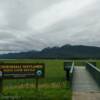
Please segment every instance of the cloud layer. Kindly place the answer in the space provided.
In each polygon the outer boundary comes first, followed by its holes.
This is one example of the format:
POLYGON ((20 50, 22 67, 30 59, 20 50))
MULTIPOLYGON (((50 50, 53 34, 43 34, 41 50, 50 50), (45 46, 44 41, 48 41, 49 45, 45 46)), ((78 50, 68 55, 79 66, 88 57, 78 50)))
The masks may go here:
POLYGON ((82 0, 84 1, 76 0, 0 0, 0 50, 5 50, 11 51, 9 50, 18 51, 36 50, 40 50, 46 47, 59 46, 66 44, 84 45, 88 45, 99 46, 100 48, 100 38, 99 40, 100 35, 99 30, 100 32, 100 13, 99 15, 100 9, 100 1, 98 0, 82 0))

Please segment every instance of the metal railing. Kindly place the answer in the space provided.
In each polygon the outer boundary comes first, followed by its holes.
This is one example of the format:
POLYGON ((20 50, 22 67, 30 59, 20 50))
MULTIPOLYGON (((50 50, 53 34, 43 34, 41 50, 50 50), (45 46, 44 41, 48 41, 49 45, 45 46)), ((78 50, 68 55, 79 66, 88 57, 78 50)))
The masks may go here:
POLYGON ((92 64, 88 62, 86 64, 86 68, 90 73, 99 86, 100 86, 100 69, 95 66, 92 64))
POLYGON ((73 76, 74 66, 74 61, 72 62, 64 62, 64 70, 66 73, 66 80, 71 81, 73 76))
POLYGON ((73 60, 72 65, 69 73, 70 75, 70 81, 72 85, 72 83, 74 72, 74 62, 73 60))
POLYGON ((72 65, 70 70, 70 74, 73 73, 74 69, 74 62, 73 60, 72 65))

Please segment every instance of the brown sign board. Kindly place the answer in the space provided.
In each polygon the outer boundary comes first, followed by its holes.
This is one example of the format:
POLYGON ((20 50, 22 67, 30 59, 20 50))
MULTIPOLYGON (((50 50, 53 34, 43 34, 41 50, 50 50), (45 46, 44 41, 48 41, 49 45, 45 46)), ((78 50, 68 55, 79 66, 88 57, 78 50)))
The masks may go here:
POLYGON ((72 61, 66 61, 68 62, 64 62, 64 68, 65 72, 66 70, 70 70, 70 69, 72 65, 72 61))
POLYGON ((15 63, 4 63, 0 64, 0 77, 6 79, 10 79, 14 78, 12 79, 21 78, 35 78, 33 77, 37 78, 36 77, 40 78, 44 77, 45 71, 45 65, 40 63, 35 64, 25 63, 19 63, 21 64, 15 63))

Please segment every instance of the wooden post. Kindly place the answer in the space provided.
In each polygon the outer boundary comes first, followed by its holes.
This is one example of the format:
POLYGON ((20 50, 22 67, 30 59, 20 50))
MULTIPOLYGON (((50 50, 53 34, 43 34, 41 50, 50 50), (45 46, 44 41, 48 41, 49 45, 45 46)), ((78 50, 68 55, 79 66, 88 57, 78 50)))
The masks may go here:
POLYGON ((38 89, 39 81, 38 83, 39 80, 37 76, 36 78, 36 90, 38 90, 38 89))
MULTIPOLYGON (((0 71, 0 95, 2 95, 3 85, 3 73, 1 69, 0 71)), ((0 65, 0 67, 1 67, 1 66, 0 65)))
POLYGON ((3 87, 3 80, 4 79, 0 78, 0 95, 2 95, 3 87))
POLYGON ((68 80, 69 82, 70 78, 70 69, 67 69, 66 72, 66 80, 68 80))

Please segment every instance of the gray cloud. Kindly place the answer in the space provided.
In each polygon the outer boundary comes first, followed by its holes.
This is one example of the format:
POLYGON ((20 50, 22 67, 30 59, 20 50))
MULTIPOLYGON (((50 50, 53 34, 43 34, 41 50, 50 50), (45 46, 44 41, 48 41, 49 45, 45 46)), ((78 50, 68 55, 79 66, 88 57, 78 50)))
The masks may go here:
POLYGON ((84 45, 88 45, 99 46, 100 48, 100 38, 99 40, 100 35, 99 30, 100 32, 100 13, 99 15, 100 9, 100 1, 98 0, 86 0, 82 1, 78 0, 74 1, 75 0, 0 0, 0 50, 14 50, 19 51, 36 50, 40 50, 44 48, 49 46, 51 47, 56 46, 60 46, 66 44, 84 45))

